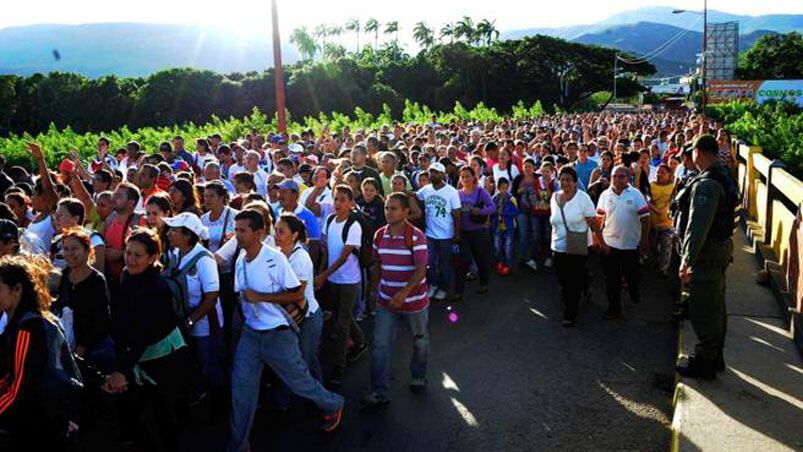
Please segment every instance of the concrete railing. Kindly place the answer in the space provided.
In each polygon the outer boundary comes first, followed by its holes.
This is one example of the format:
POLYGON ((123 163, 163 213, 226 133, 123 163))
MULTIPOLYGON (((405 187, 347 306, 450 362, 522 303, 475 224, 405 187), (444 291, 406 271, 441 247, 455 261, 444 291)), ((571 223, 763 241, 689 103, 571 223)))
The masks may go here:
POLYGON ((732 149, 738 163, 738 182, 743 195, 743 208, 749 234, 753 240, 759 255, 764 260, 766 269, 770 271, 771 281, 787 315, 799 346, 803 345, 803 334, 801 334, 803 303, 803 289, 797 281, 803 273, 803 259, 799 259, 792 253, 800 253, 799 249, 803 250, 803 240, 797 240, 803 233, 797 231, 803 226, 796 223, 799 208, 803 203, 803 182, 786 171, 782 162, 770 159, 763 155, 761 147, 747 145, 734 139, 732 149))

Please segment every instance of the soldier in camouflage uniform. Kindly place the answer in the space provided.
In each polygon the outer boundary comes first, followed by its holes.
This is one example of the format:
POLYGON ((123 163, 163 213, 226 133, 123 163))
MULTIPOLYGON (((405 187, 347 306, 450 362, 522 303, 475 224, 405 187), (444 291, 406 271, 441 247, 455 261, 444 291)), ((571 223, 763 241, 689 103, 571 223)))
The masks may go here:
POLYGON ((687 287, 689 295, 689 313, 692 325, 698 338, 694 356, 689 357, 687 362, 676 367, 682 376, 708 379, 715 378, 717 371, 724 370, 723 348, 726 330, 726 311, 725 304, 726 270, 732 260, 733 247, 731 238, 734 224, 734 213, 738 200, 738 192, 727 168, 719 161, 717 140, 708 134, 697 137, 693 145, 693 160, 700 173, 688 181, 688 221, 683 235, 679 276, 682 284, 687 287))

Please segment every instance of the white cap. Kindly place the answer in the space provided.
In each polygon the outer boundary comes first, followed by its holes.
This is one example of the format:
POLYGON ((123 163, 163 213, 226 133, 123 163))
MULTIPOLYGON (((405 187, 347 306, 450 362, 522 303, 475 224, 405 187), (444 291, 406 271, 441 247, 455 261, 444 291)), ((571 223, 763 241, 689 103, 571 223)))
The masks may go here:
POLYGON ((445 174, 446 170, 444 166, 444 165, 438 162, 435 162, 430 165, 428 169, 431 171, 434 170, 445 174))
POLYGON ((188 212, 184 212, 172 217, 163 218, 163 220, 168 227, 185 227, 194 233, 202 240, 209 240, 209 233, 207 227, 203 225, 199 217, 192 213, 188 212))
POLYGON ((289 152, 294 153, 304 153, 304 148, 301 144, 295 143, 294 143, 288 146, 288 148, 289 152))

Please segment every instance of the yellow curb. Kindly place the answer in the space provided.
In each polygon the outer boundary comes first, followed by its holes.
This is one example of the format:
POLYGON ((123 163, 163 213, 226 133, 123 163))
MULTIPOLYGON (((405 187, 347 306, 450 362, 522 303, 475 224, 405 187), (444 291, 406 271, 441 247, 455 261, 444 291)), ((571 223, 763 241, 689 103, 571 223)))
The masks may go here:
MULTIPOLYGON (((671 426, 671 435, 670 452, 679 452, 680 446, 680 437, 682 413, 683 390, 684 386, 679 375, 676 371, 674 374, 675 386, 675 390, 673 394, 672 405, 674 409, 671 426)), ((683 348, 683 328, 684 324, 682 320, 678 325, 678 339, 677 343, 678 357, 681 355, 683 348)))

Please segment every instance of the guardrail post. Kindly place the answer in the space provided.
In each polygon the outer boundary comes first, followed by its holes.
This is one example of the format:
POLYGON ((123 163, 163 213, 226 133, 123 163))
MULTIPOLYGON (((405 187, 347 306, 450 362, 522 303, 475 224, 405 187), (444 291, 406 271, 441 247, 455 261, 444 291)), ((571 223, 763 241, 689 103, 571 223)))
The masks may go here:
POLYGON ((786 167, 781 160, 774 159, 769 166, 767 178, 767 200, 765 208, 766 217, 766 226, 764 232, 764 244, 771 246, 772 242, 772 233, 773 223, 772 218, 773 210, 772 208, 774 199, 778 199, 778 190, 773 185, 772 179, 775 169, 781 169, 786 167))
POLYGON ((746 147, 746 152, 743 156, 745 160, 746 170, 745 170, 744 190, 747 201, 747 218, 751 220, 757 220, 758 216, 758 207, 756 206, 757 196, 755 181, 761 177, 754 168, 753 155, 758 154, 762 154, 762 148, 757 146, 749 146, 745 144, 740 144, 738 152, 741 156, 741 146, 746 147))

